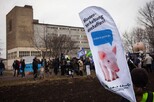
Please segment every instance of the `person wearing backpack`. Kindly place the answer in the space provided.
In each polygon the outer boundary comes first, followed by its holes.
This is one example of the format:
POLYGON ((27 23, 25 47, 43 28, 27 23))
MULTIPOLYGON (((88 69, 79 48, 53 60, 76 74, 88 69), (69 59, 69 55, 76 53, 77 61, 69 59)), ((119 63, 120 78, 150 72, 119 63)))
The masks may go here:
MULTIPOLYGON (((134 88, 134 90, 136 98, 136 102, 154 102, 154 92, 152 92, 146 89, 146 85, 148 84, 149 80, 148 76, 148 72, 143 68, 136 68, 132 70, 131 73, 132 80, 134 88)), ((121 102, 129 102, 127 99, 123 98, 122 98, 121 102)))

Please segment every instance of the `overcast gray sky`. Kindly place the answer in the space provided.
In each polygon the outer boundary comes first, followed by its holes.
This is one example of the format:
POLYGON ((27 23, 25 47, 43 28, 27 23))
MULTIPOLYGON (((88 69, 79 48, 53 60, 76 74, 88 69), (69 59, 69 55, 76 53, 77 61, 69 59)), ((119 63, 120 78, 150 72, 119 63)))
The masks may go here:
POLYGON ((34 19, 38 19, 41 23, 56 24, 61 25, 76 26, 83 27, 83 26, 79 17, 79 12, 80 12, 84 9, 89 6, 99 6, 107 10, 114 20, 121 34, 125 31, 128 31, 137 25, 136 21, 138 12, 138 10, 144 6, 146 2, 152 1, 150 0, 0 0, 0 47, 4 48, 3 49, 2 53, 2 57, 6 58, 5 57, 6 53, 5 54, 6 44, 6 15, 14 6, 18 6, 31 5, 33 6, 34 19))

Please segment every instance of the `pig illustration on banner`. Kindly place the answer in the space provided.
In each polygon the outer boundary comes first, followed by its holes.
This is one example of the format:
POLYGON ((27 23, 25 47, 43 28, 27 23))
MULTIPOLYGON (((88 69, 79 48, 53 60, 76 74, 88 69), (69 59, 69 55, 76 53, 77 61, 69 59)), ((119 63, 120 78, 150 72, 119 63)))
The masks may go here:
POLYGON ((105 80, 109 82, 113 80, 115 80, 120 77, 117 75, 117 71, 118 73, 120 69, 119 68, 116 61, 117 61, 116 56, 116 46, 114 46, 114 49, 113 47, 112 51, 107 50, 109 51, 102 51, 104 50, 98 51, 98 52, 100 63, 100 65, 102 69, 102 71, 104 75, 105 80))
POLYGON ((136 102, 136 100, 134 92, 130 74, 123 48, 122 43, 119 32, 113 19, 107 11, 100 7, 95 6, 91 6, 86 8, 82 11, 79 14, 85 30, 88 40, 89 44, 92 54, 95 67, 96 74, 99 80, 104 87, 108 90, 118 94, 129 100, 131 102, 136 102))

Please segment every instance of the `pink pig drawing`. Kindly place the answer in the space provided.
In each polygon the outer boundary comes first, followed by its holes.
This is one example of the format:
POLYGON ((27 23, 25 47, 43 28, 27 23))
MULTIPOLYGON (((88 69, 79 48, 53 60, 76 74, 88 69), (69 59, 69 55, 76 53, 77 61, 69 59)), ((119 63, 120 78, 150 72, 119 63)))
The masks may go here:
POLYGON ((113 46, 115 47, 111 50, 105 51, 100 50, 102 51, 98 51, 98 52, 100 63, 99 63, 102 69, 103 75, 104 73, 105 80, 109 82, 117 79, 118 78, 119 78, 117 74, 117 71, 118 73, 120 69, 119 68, 117 64, 116 51, 116 46, 113 46))

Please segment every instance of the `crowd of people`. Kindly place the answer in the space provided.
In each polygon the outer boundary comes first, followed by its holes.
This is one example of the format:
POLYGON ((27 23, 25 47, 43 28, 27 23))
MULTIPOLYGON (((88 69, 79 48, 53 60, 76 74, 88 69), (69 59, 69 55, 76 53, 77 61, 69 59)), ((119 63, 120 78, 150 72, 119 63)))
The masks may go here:
POLYGON ((148 73, 152 73, 152 72, 154 65, 154 60, 152 56, 148 53, 147 54, 139 53, 131 53, 133 54, 129 54, 126 56, 128 65, 130 69, 131 72, 134 68, 142 68, 146 69, 148 73))
MULTIPOLYGON (((93 62, 90 57, 85 58, 85 59, 82 57, 79 59, 75 57, 71 58, 65 58, 59 59, 61 58, 57 58, 50 60, 52 59, 48 59, 42 58, 41 60, 36 57, 33 59, 32 66, 34 78, 35 79, 39 77, 40 78, 45 78, 43 77, 47 74, 48 75, 56 75, 60 74, 60 75, 64 76, 64 75, 73 77, 73 75, 81 76, 85 75, 84 74, 88 76, 91 75, 91 70, 95 70, 93 62), (39 65, 41 66, 38 66, 39 65)), ((21 61, 15 60, 14 61, 12 65, 14 73, 14 77, 17 76, 17 78, 20 74, 22 77, 25 77, 25 69, 26 65, 25 64, 25 60, 23 59, 19 60, 21 61)))
POLYGON ((21 74, 22 77, 25 77, 25 69, 26 65, 25 64, 25 60, 23 59, 19 60, 21 61, 15 60, 14 61, 12 65, 14 73, 13 75, 14 77, 17 76, 17 77, 21 74))
MULTIPOLYGON (((60 75, 64 76, 65 75, 73 77, 73 75, 82 76, 84 75, 82 74, 91 75, 91 70, 95 70, 94 64, 92 59, 89 57, 83 57, 79 58, 79 59, 75 57, 71 58, 67 57, 68 58, 56 58, 51 60, 50 58, 48 59, 42 58, 41 60, 36 57, 33 60, 32 64, 32 68, 34 77, 34 79, 38 78, 38 75, 40 78, 44 78, 45 74, 52 75, 56 75, 60 73, 60 75), (39 64, 40 66, 37 65, 39 64)), ((135 68, 142 68, 146 69, 148 73, 152 73, 154 61, 152 57, 148 54, 136 53, 129 54, 131 53, 129 53, 126 57, 127 61, 130 71, 130 72, 135 68)), ((14 77, 17 76, 21 75, 21 77, 25 77, 25 70, 26 66, 24 58, 19 61, 20 60, 14 60, 13 64, 12 65, 14 73, 13 75, 14 77)), ((5 65, 4 65, 1 60, 0 65, 0 75, 4 74, 3 73, 4 68, 5 70, 5 65)))
MULTIPOLYGON (((88 76, 91 75, 91 70, 95 70, 94 64, 92 59, 89 57, 84 58, 82 57, 79 59, 75 57, 73 58, 62 58, 48 59, 48 60, 44 58, 40 60, 36 57, 33 60, 32 65, 34 80, 35 80, 38 78, 44 78, 45 74, 53 75, 57 75, 59 74, 63 76, 69 76, 73 77, 76 73, 77 76, 83 76, 84 74, 88 76), (39 65, 40 63, 40 67, 39 69, 39 65)), ((154 93, 150 91, 146 90, 146 85, 147 85, 149 81, 148 77, 148 73, 152 73, 153 69, 154 60, 152 56, 149 54, 135 53, 131 53, 133 54, 128 54, 126 57, 128 65, 129 68, 131 73, 132 81, 134 85, 134 91, 136 96, 137 102, 154 102, 154 93), (151 101, 146 101, 146 100, 150 100, 151 101), (150 97, 153 96, 152 98, 150 97)), ((25 77, 25 68, 26 66, 24 58, 19 61, 15 59, 12 65, 14 72, 13 76, 17 76, 21 75, 21 77, 25 77)), ((3 75, 3 71, 5 68, 5 66, 1 60, 0 65, 0 75, 3 75)), ((127 99, 123 98, 122 98, 121 102, 129 102, 127 99)))
MULTIPOLYGON (((148 75, 150 72, 151 74, 154 67, 154 60, 152 56, 148 53, 147 54, 139 53, 134 53, 130 54, 130 52, 127 57, 126 55, 128 65, 131 73, 131 76, 133 84, 134 92, 135 92, 136 102, 154 102, 154 92, 151 91, 146 88, 147 84, 149 83, 149 79, 148 75)), ((131 102, 127 100, 128 99, 122 98, 121 102, 131 102)))
POLYGON ((83 76, 84 73, 86 73, 86 75, 90 75, 91 69, 94 69, 94 67, 93 63, 88 56, 84 61, 83 58, 77 59, 76 57, 72 58, 65 58, 61 59, 57 58, 51 60, 50 58, 48 61, 47 61, 44 57, 41 61, 35 57, 33 60, 32 66, 34 73, 34 79, 38 77, 38 74, 41 76, 39 77, 44 77, 44 74, 50 74, 50 75, 52 74, 57 75, 59 73, 63 76, 65 75, 73 77, 74 73, 75 74, 78 76, 83 76), (38 72, 38 66, 36 65, 41 64, 41 69, 40 67, 39 73, 38 72))

